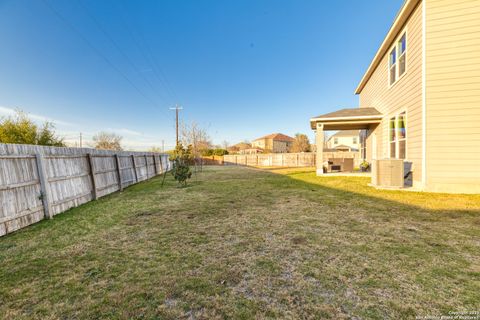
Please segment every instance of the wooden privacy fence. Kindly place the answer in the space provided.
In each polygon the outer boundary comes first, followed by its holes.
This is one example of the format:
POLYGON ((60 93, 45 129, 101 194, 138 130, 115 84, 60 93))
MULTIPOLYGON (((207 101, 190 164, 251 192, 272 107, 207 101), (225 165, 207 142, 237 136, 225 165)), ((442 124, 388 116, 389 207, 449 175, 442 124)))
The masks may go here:
POLYGON ((169 170, 171 165, 166 154, 132 152, 121 152, 81 148, 62 148, 27 145, 0 144, 0 236, 22 228, 46 218, 50 218, 71 208, 122 189, 137 182, 143 181, 169 170))
POLYGON ((203 165, 223 165, 223 158, 225 156, 218 156, 212 155, 214 156, 202 156, 200 160, 203 165))
MULTIPOLYGON (((261 166, 262 167, 315 167, 315 153, 272 153, 270 154, 237 155, 225 155, 223 159, 225 165, 261 166)), ((323 157, 325 162, 332 158, 353 158, 355 167, 359 166, 361 161, 359 152, 324 152, 323 157)))

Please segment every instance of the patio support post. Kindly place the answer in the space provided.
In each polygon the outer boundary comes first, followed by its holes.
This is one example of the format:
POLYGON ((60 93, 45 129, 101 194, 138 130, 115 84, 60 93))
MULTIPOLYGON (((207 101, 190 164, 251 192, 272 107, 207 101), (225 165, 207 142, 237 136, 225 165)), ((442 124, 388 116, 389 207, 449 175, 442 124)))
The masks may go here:
POLYGON ((316 128, 316 175, 319 176, 324 174, 323 169, 323 156, 324 134, 324 127, 322 123, 317 123, 316 128))

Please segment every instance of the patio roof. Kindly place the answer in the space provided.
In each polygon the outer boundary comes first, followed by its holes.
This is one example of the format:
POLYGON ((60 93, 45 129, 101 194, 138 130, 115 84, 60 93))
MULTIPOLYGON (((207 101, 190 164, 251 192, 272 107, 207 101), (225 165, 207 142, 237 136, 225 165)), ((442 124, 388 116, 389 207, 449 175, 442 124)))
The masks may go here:
POLYGON ((310 121, 312 130, 317 128, 316 124, 320 123, 324 124, 324 130, 356 130, 365 129, 372 124, 379 124, 384 116, 375 108, 353 108, 351 109, 344 109, 311 118, 310 121))

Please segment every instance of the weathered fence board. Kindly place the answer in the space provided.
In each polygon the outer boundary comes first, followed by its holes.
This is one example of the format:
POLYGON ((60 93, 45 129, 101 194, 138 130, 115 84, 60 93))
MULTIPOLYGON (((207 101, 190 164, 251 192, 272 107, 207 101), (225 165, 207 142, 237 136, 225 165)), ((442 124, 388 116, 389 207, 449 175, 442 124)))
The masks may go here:
MULTIPOLYGON (((223 156, 223 165, 229 165, 259 166, 264 167, 315 167, 315 153, 272 153, 270 154, 237 155, 227 155, 223 156)), ((331 158, 354 158, 354 166, 358 167, 361 161, 359 152, 323 152, 324 162, 331 158)))
POLYGON ((0 236, 4 235, 87 202, 117 191, 137 182, 146 180, 170 169, 170 163, 166 154, 143 153, 137 152, 119 152, 82 148, 62 148, 27 145, 0 144, 0 236))

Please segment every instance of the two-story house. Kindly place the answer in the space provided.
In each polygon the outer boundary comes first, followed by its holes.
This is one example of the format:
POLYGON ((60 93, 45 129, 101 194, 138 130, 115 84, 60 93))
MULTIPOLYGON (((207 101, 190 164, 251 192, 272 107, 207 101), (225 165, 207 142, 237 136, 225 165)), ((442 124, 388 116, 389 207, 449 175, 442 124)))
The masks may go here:
POLYGON ((294 138, 288 136, 280 133, 274 133, 254 140, 252 143, 252 147, 259 148, 264 150, 264 152, 281 153, 285 153, 289 151, 294 141, 294 138))
POLYGON ((413 186, 422 190, 442 192, 480 193, 480 0, 451 1, 447 0, 406 0, 355 91, 359 98, 359 108, 334 111, 311 119, 312 129, 316 130, 317 153, 317 174, 322 174, 322 147, 324 130, 363 130, 362 152, 367 160, 392 158, 403 159, 411 164, 413 186))
POLYGON ((339 131, 329 137, 326 143, 326 148, 331 150, 344 151, 358 151, 360 148, 360 143, 359 130, 345 130, 343 131, 339 131))

